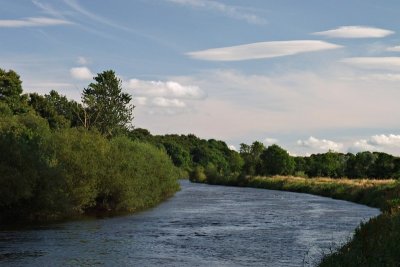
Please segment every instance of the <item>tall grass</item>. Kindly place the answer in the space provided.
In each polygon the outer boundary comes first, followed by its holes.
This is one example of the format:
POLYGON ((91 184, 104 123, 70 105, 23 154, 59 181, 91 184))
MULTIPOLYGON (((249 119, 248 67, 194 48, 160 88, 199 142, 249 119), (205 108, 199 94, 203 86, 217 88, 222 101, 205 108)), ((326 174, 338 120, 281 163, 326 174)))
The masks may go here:
POLYGON ((350 179, 310 178, 286 177, 278 176, 276 177, 249 177, 241 181, 242 186, 307 193, 345 200, 367 205, 373 207, 380 208, 383 213, 365 223, 363 223, 357 228, 353 237, 349 242, 339 249, 331 254, 324 257, 318 265, 325 267, 352 266, 400 266, 400 181, 392 180, 350 179))

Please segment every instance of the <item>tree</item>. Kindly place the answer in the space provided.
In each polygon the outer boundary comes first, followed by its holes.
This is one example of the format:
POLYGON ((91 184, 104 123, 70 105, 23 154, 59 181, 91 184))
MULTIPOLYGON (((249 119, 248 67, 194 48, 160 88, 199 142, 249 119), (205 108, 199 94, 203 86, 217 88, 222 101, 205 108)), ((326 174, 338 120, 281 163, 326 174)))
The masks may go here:
POLYGON ((260 157, 264 150, 265 150, 265 146, 260 142, 258 141, 254 141, 256 142, 253 142, 251 146, 250 146, 246 144, 240 144, 240 154, 244 161, 243 170, 244 174, 252 175, 261 174, 261 162, 260 157))
POLYGON ((263 174, 268 175, 285 175, 292 174, 294 170, 295 166, 295 162, 293 158, 288 154, 288 152, 277 145, 271 145, 262 153, 260 157, 262 161, 263 174))
POLYGON ((84 127, 89 128, 96 128, 103 134, 107 136, 112 136, 119 131, 128 129, 133 118, 133 112, 134 106, 131 104, 132 96, 127 93, 122 93, 122 83, 120 79, 116 77, 115 72, 110 70, 100 73, 94 78, 95 82, 90 83, 88 87, 84 89, 82 96, 82 100, 85 110, 84 127))
POLYGON ((82 112, 82 106, 73 100, 69 100, 64 96, 53 90, 50 93, 43 96, 36 93, 29 94, 29 98, 28 103, 39 115, 47 120, 49 124, 52 129, 58 129, 71 127, 75 127, 80 125, 79 117, 82 112))
POLYGON ((25 112, 27 107, 26 104, 26 96, 21 95, 23 91, 22 86, 22 82, 18 74, 12 70, 6 71, 0 68, 0 101, 6 103, 13 112, 14 113, 21 113, 25 112))
POLYGON ((374 175, 374 166, 375 162, 377 159, 377 154, 374 154, 368 151, 363 151, 365 152, 360 152, 355 155, 350 155, 346 163, 346 176, 350 178, 362 178, 373 177, 374 175))
POLYGON ((307 170, 307 174, 311 177, 319 177, 317 176, 326 177, 330 177, 337 178, 345 176, 345 171, 347 156, 341 153, 331 151, 321 154, 314 154, 310 156, 309 161, 309 166, 307 170))

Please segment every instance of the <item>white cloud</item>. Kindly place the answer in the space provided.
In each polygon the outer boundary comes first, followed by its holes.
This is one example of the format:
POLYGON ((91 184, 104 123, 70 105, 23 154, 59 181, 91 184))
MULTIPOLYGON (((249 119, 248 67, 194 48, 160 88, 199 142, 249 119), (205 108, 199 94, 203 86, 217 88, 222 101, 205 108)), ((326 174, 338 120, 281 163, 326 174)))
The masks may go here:
POLYGON ((237 151, 237 148, 233 145, 228 145, 228 147, 230 150, 237 151))
POLYGON ((330 150, 339 151, 343 148, 343 144, 334 142, 334 141, 323 139, 318 139, 310 135, 309 139, 305 140, 299 140, 297 141, 297 145, 313 149, 323 150, 325 151, 330 150))
POLYGON ((360 139, 362 140, 355 141, 348 149, 348 151, 352 153, 356 153, 364 151, 376 151, 377 149, 376 147, 370 144, 369 144, 368 140, 364 139, 360 139))
POLYGON ((385 37, 389 35, 394 34, 394 31, 383 29, 373 27, 359 26, 343 26, 338 28, 330 30, 312 33, 315 35, 319 35, 328 37, 333 38, 380 38, 385 37))
POLYGON ((147 97, 143 97, 137 96, 133 98, 134 103, 137 105, 143 106, 147 105, 147 97))
POLYGON ((91 72, 89 68, 85 67, 75 67, 70 69, 70 73, 73 78, 79 80, 92 80, 95 75, 91 72))
POLYGON ((201 90, 198 86, 188 85, 183 85, 177 82, 173 81, 165 81, 167 82, 159 81, 151 81, 132 79, 127 82, 126 87, 133 90, 135 94, 139 95, 157 97, 177 98, 182 99, 201 99, 206 96, 205 92, 201 90))
POLYGON ((31 17, 29 18, 22 19, 16 20, 0 20, 0 27, 10 28, 25 27, 29 27, 48 26, 63 25, 72 24, 72 22, 66 20, 60 19, 41 17, 31 17))
POLYGON ((400 135, 389 134, 389 135, 382 134, 380 135, 376 135, 372 136, 368 142, 370 144, 376 146, 393 146, 400 147, 400 135))
POLYGON ((186 106, 185 102, 182 101, 178 99, 170 99, 162 97, 157 97, 153 99, 151 103, 155 106, 159 107, 176 108, 185 108, 186 106))
POLYGON ((85 65, 89 64, 89 60, 86 58, 82 56, 79 56, 77 60, 77 63, 81 65, 85 65))
POLYGON ((400 52, 400 44, 399 46, 389 47, 385 50, 395 52, 400 52))
POLYGON ((131 92, 134 96, 133 98, 136 105, 141 106, 146 113, 152 115, 172 115, 181 114, 192 110, 194 102, 205 99, 206 93, 197 86, 191 85, 187 85, 174 81, 155 81, 147 80, 132 79, 123 82, 123 86, 131 92))
POLYGON ((353 66, 364 69, 373 69, 394 70, 400 70, 400 57, 354 57, 350 58, 346 58, 339 61, 350 65, 353 66))
POLYGON ((322 41, 314 40, 296 40, 292 41, 283 41, 261 42, 242 45, 210 49, 199 51, 190 52, 186 55, 196 59, 216 61, 235 61, 255 59, 271 58, 292 55, 302 53, 336 49, 341 48, 342 46, 322 41))
POLYGON ((272 138, 265 138, 263 141, 264 145, 270 146, 268 145, 276 144, 278 143, 278 139, 272 138))
POLYGON ((388 134, 389 135, 383 134, 378 135, 374 135, 366 139, 361 139, 354 142, 348 149, 349 152, 355 153, 365 151, 378 151, 385 152, 390 154, 399 155, 400 153, 400 135, 388 134))
POLYGON ((265 24, 268 22, 263 18, 247 11, 248 10, 240 7, 229 5, 224 4, 217 1, 205 0, 166 0, 169 2, 177 4, 184 6, 187 6, 195 8, 201 8, 210 10, 218 12, 232 18, 245 21, 252 24, 265 24))

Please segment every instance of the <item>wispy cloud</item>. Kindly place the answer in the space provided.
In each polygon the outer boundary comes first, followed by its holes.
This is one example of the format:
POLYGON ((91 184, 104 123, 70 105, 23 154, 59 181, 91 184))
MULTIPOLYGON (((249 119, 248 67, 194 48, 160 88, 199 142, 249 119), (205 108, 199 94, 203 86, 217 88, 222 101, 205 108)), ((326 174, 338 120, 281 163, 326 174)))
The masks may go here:
MULTIPOLYGON (((115 22, 107 18, 96 14, 88 10, 81 5, 80 5, 78 1, 74 0, 64 0, 65 4, 66 4, 73 10, 79 14, 84 16, 95 22, 99 23, 106 26, 140 36, 171 48, 177 49, 176 43, 170 43, 160 38, 155 35, 149 34, 139 30, 135 29, 132 27, 128 27, 115 22)), ((98 35, 102 35, 106 38, 110 38, 111 37, 106 35, 102 33, 97 31, 92 27, 85 27, 81 25, 86 31, 92 32, 98 35)), ((111 38, 116 38, 112 37, 111 38)))
POLYGON ((255 14, 248 11, 248 9, 241 7, 224 4, 217 1, 207 0, 166 0, 169 2, 177 4, 184 6, 189 6, 189 7, 206 9, 221 13, 222 14, 229 17, 240 20, 243 20, 251 24, 267 24, 267 20, 255 14))
POLYGON ((341 48, 342 46, 322 41, 314 40, 296 40, 292 41, 283 41, 261 42, 242 45, 228 47, 216 48, 199 51, 190 52, 186 54, 193 58, 197 59, 215 61, 236 61, 256 59, 271 58, 292 55, 303 53, 335 49, 341 48))
POLYGON ((89 64, 89 60, 86 58, 82 56, 79 56, 77 59, 77 63, 80 65, 85 65, 89 64))
POLYGON ((325 36, 331 38, 382 38, 395 33, 394 32, 394 31, 379 28, 362 26, 343 26, 338 28, 325 31, 318 32, 312 33, 315 35, 325 36))
POLYGON ((346 58, 341 60, 341 62, 360 68, 365 69, 372 69, 393 70, 400 70, 400 57, 353 57, 349 58, 346 58))
POLYGON ((31 17, 29 18, 20 19, 14 20, 0 20, 0 27, 10 28, 25 27, 33 27, 48 26, 65 25, 72 24, 72 22, 65 20, 52 18, 44 17, 31 17))
POLYGON ((398 46, 390 47, 385 50, 395 52, 400 52, 400 45, 398 46))
POLYGON ((343 148, 343 144, 335 142, 330 140, 322 139, 318 139, 312 136, 311 136, 306 140, 299 140, 297 141, 297 145, 302 146, 308 148, 324 151, 330 150, 339 151, 343 148))
POLYGON ((101 16, 95 14, 89 11, 80 5, 77 1, 73 0, 64 0, 65 3, 71 8, 75 11, 89 18, 94 21, 113 27, 122 30, 128 31, 132 31, 130 28, 120 25, 108 19, 101 16))
POLYGON ((95 75, 93 74, 89 68, 85 67, 75 67, 70 69, 70 73, 73 78, 79 80, 92 80, 95 75))
POLYGON ((51 5, 44 3, 41 2, 36 0, 32 0, 32 3, 37 7, 42 10, 43 13, 50 15, 54 17, 60 18, 64 18, 63 14, 57 10, 52 7, 51 5))

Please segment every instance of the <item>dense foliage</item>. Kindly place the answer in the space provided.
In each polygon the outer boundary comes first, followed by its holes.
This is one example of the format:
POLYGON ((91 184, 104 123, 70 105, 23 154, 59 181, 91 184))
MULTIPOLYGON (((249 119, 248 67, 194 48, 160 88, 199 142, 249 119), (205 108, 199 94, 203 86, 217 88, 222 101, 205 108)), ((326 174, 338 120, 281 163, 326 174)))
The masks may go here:
POLYGON ((108 137, 114 135, 122 130, 126 130, 131 124, 133 117, 133 110, 134 106, 130 103, 132 98, 129 94, 122 92, 122 81, 116 76, 114 71, 109 70, 100 73, 94 78, 95 82, 89 84, 87 88, 84 89, 82 96, 82 101, 85 107, 84 120, 84 126, 87 128, 95 128, 108 137))
MULTIPOLYGON (((75 102, 68 100, 53 90, 49 95, 41 96, 37 94, 22 95, 19 78, 14 72, 0 71, 1 96, 0 105, 0 222, 20 220, 29 221, 59 219, 83 214, 108 211, 112 212, 133 211, 151 206, 172 195, 179 187, 177 182, 178 171, 165 151, 150 144, 132 140, 122 134, 110 136, 110 132, 94 125, 88 130, 82 122, 83 107, 75 102)), ((116 123, 120 130, 124 123, 116 123)))
POLYGON ((192 134, 186 135, 165 135, 153 136, 146 130, 140 128, 132 130, 129 134, 132 139, 137 140, 145 141, 155 145, 166 151, 175 165, 181 169, 184 175, 188 175, 191 180, 205 182, 207 177, 207 182, 214 183, 234 181, 239 175, 242 169, 243 161, 239 153, 233 150, 229 149, 225 142, 212 139, 207 140, 199 138, 192 134))
POLYGON ((353 178, 372 178, 377 179, 400 178, 400 158, 381 152, 360 152, 356 154, 349 153, 345 154, 331 151, 320 154, 313 154, 308 157, 297 157, 291 156, 283 149, 276 145, 272 145, 267 148, 263 146, 260 142, 255 142, 251 145, 241 144, 240 153, 244 161, 244 166, 242 170, 242 175, 291 175, 305 177, 326 177, 339 178, 344 177, 353 178))

